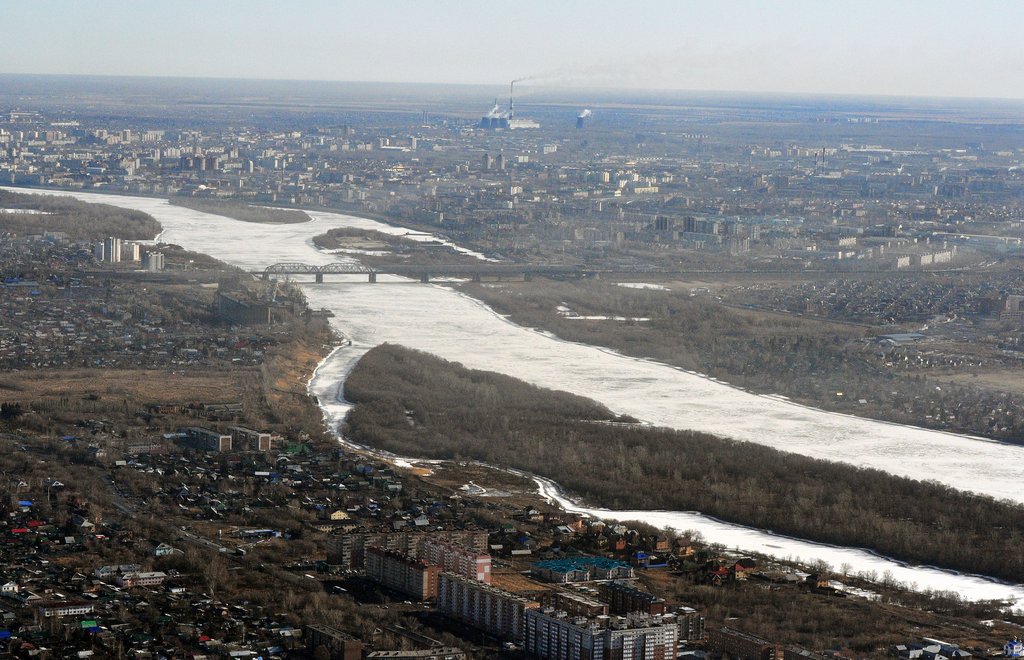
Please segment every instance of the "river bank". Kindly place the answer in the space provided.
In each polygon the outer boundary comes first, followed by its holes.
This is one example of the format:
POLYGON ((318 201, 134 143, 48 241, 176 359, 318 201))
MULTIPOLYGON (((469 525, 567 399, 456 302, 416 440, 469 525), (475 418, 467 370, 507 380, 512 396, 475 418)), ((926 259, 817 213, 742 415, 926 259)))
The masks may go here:
MULTIPOLYGON (((804 408, 770 397, 759 397, 664 364, 621 356, 613 351, 562 341, 545 333, 515 325, 480 302, 441 286, 405 283, 399 278, 385 278, 384 282, 403 282, 374 285, 340 278, 332 283, 301 285, 311 307, 333 310, 332 326, 352 342, 350 347, 334 351, 318 368, 310 386, 320 402, 327 420, 335 427, 348 408, 336 397, 341 383, 355 361, 371 347, 387 341, 416 348, 471 367, 505 373, 538 385, 583 394, 614 410, 661 426, 699 431, 763 444, 787 451, 881 469, 891 473, 925 480, 941 474, 951 487, 1024 502, 1017 466, 1024 462, 1024 450, 962 436, 876 422, 804 408)), ((400 230, 371 221, 314 211, 310 223, 276 226, 241 223, 177 207, 155 199, 74 193, 75 197, 147 211, 165 226, 164 241, 211 254, 244 270, 260 270, 273 263, 291 261, 321 265, 345 258, 320 252, 312 244, 312 238, 334 227, 353 227, 392 232, 400 230)), ((953 590, 1001 599, 1024 599, 1024 589, 975 578, 908 568, 919 589, 953 590)), ((744 530, 744 542, 759 548, 777 544, 777 538, 757 530, 744 530)), ((895 570, 899 564, 879 564, 878 557, 858 555, 855 570, 895 570)), ((812 557, 824 550, 814 544, 800 542, 802 556, 812 557)), ((705 534, 711 540, 724 531, 710 526, 705 534)), ((639 512, 654 519, 659 512, 639 512)))

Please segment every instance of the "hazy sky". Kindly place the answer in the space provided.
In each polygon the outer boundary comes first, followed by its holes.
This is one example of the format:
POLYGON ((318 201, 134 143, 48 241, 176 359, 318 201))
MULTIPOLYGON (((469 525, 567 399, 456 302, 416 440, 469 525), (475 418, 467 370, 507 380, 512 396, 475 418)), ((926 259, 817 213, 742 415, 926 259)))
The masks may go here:
POLYGON ((786 0, 619 2, 560 0, 362 0, 0 0, 0 72, 226 77, 409 82, 500 83, 516 77, 536 76, 546 84, 671 89, 850 93, 1024 98, 1024 0, 786 0))

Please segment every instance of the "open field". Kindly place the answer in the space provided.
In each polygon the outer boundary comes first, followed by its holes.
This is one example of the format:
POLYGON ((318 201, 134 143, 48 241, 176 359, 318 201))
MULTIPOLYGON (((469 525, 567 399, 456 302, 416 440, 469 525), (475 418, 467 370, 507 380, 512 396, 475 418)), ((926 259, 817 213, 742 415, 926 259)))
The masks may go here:
POLYGON ((38 370, 0 375, 0 395, 5 401, 26 403, 48 398, 96 396, 131 400, 139 404, 156 403, 178 404, 199 401, 215 401, 236 400, 240 398, 246 383, 252 376, 253 369, 218 370, 205 368, 201 370, 104 370, 100 369, 38 370))
POLYGON ((938 372, 930 374, 930 379, 941 382, 947 382, 955 384, 1007 392, 1018 395, 1024 395, 1024 373, 1018 369, 999 369, 998 370, 971 372, 952 372, 948 373, 938 372))

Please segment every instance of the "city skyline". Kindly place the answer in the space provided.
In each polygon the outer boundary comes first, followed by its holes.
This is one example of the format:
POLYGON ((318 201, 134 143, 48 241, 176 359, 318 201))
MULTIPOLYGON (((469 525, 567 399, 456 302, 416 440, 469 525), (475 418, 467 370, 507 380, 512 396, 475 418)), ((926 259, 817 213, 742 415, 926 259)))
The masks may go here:
POLYGON ((375 5, 310 1, 297 4, 228 1, 209 5, 188 0, 170 6, 122 1, 73 3, 63 0, 41 4, 16 1, 4 9, 11 29, 0 44, 0 73, 237 78, 412 83, 492 84, 523 77, 535 85, 679 90, 998 98, 1024 98, 1024 49, 1012 30, 1024 20, 1024 5, 996 0, 976 3, 908 1, 897 5, 873 1, 850 4, 791 1, 775 3, 735 2, 729 4, 649 2, 629 7, 603 2, 566 2, 551 6, 527 0, 498 16, 491 7, 450 2, 427 3, 393 2, 375 5))

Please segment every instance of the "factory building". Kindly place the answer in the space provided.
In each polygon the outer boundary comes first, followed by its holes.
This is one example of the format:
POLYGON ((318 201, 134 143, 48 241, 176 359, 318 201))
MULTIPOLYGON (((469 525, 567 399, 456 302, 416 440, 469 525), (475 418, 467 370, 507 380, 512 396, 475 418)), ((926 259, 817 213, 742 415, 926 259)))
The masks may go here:
POLYGON ((502 112, 496 98, 492 108, 487 114, 482 117, 478 127, 484 129, 505 129, 509 130, 524 129, 535 129, 540 128, 540 124, 534 120, 516 117, 514 110, 514 86, 516 81, 512 81, 510 88, 509 107, 507 111, 502 112))

